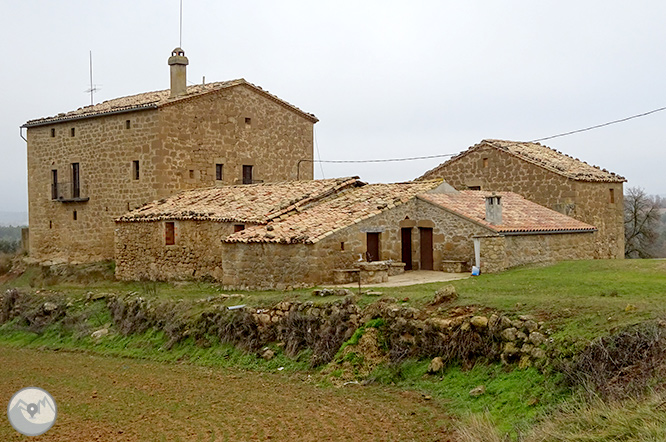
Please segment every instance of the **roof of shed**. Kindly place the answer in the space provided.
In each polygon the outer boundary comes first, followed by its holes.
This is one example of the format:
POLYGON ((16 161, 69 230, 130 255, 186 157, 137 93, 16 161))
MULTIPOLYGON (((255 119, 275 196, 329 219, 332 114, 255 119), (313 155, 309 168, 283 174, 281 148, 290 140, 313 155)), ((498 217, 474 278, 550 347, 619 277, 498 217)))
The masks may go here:
POLYGON ((185 94, 171 98, 169 89, 144 93, 113 99, 97 104, 83 107, 76 110, 47 117, 30 120, 22 126, 27 128, 69 121, 106 115, 158 108, 185 100, 242 85, 248 87, 258 93, 299 114, 314 123, 319 120, 312 114, 307 113, 244 79, 237 79, 228 81, 188 86, 185 94))
POLYGON ((505 140, 486 139, 462 152, 424 174, 418 179, 427 179, 451 163, 485 146, 489 146, 558 174, 577 181, 596 182, 626 182, 625 178, 614 173, 572 157, 549 147, 538 143, 509 141, 505 140))
POLYGON ((404 203, 413 198, 417 195, 434 189, 442 184, 441 180, 386 184, 369 184, 362 187, 356 187, 340 194, 334 198, 328 199, 309 207, 305 210, 282 219, 275 219, 266 225, 252 226, 229 236, 223 241, 234 243, 279 243, 286 244, 301 243, 312 244, 335 232, 404 203))
POLYGON ((167 198, 149 203, 118 218, 117 222, 145 222, 167 220, 205 220, 222 222, 264 223, 272 218, 288 214, 294 211, 302 210, 307 205, 349 188, 365 185, 356 176, 332 179, 310 180, 215 187, 189 190, 167 198))
POLYGON ((484 226, 497 233, 536 233, 569 232, 582 232, 595 231, 595 227, 530 201, 515 193, 509 192, 461 191, 453 193, 421 194, 419 198, 484 226), (486 197, 494 194, 501 197, 502 213, 502 221, 500 225, 493 225, 485 220, 486 209, 485 203, 486 197))

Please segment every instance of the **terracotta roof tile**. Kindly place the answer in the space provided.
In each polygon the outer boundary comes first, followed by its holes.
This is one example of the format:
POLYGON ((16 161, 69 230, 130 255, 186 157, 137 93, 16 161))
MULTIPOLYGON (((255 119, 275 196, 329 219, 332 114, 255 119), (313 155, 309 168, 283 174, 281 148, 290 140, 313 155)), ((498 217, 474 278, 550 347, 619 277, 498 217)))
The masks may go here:
POLYGON ((272 218, 287 214, 293 211, 301 210, 304 206, 348 188, 365 185, 356 177, 333 179, 285 182, 215 187, 189 190, 165 199, 149 203, 118 218, 117 222, 145 222, 165 220, 206 220, 224 222, 265 223, 272 218))
POLYGON ((455 194, 427 194, 419 195, 419 198, 464 217, 484 226, 497 233, 530 233, 571 231, 571 232, 596 230, 595 227, 530 201, 517 194, 509 192, 462 191, 455 194), (502 212, 502 223, 498 225, 492 225, 485 220, 485 198, 493 194, 501 196, 502 212))
POLYGON ((424 174, 420 179, 429 179, 435 173, 447 165, 484 146, 490 146, 503 151, 563 176, 579 181, 596 182, 626 182, 625 178, 612 172, 597 167, 538 143, 509 141, 488 139, 464 151, 424 174))
POLYGON ((354 224, 408 201, 419 194, 433 189, 441 184, 441 180, 404 183, 384 184, 369 184, 362 187, 352 188, 341 193, 337 197, 325 200, 287 218, 282 220, 275 219, 266 225, 254 226, 245 229, 226 238, 225 242, 297 243, 314 243, 336 231, 354 224))
POLYGON ((170 99, 170 89, 145 93, 113 99, 94 105, 82 107, 76 110, 48 117, 31 120, 25 123, 22 127, 31 127, 105 115, 117 113, 131 112, 140 110, 153 109, 195 97, 241 85, 246 86, 274 101, 298 113, 314 122, 318 121, 314 115, 305 112, 293 105, 264 90, 260 87, 248 82, 244 78, 228 81, 188 86, 186 94, 170 99))

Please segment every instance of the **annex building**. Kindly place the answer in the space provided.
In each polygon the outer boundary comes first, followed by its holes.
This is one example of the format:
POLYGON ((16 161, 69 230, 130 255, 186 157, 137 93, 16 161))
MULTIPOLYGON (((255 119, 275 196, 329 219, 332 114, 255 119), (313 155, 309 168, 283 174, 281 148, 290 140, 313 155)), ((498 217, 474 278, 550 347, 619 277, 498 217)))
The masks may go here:
POLYGON ((341 275, 362 265, 381 262, 404 269, 444 270, 454 262, 466 268, 475 263, 485 272, 494 272, 518 265, 572 259, 589 259, 593 257, 595 227, 532 202, 513 192, 457 191, 441 180, 386 184, 366 184, 355 177, 347 178, 236 186, 192 190, 152 203, 123 215, 116 220, 116 277, 127 280, 148 279, 157 280, 211 278, 228 287, 266 289, 336 283, 341 275))
POLYGON ((611 258, 623 259, 624 255, 624 227, 623 184, 626 179, 614 173, 589 164, 538 143, 497 140, 490 139, 473 146, 424 174, 418 180, 443 179, 458 190, 508 191, 517 193, 531 201, 596 227, 597 231, 594 235, 594 258, 604 259, 611 258))
POLYGON ((176 48, 169 59, 171 85, 170 89, 119 98, 53 116, 28 121, 21 127, 27 129, 28 184, 30 240, 29 255, 37 261, 88 262, 114 258, 114 219, 135 208, 189 189, 225 185, 262 183, 313 178, 313 125, 319 120, 313 115, 305 112, 243 79, 187 87, 186 68, 189 62, 181 48, 176 48))

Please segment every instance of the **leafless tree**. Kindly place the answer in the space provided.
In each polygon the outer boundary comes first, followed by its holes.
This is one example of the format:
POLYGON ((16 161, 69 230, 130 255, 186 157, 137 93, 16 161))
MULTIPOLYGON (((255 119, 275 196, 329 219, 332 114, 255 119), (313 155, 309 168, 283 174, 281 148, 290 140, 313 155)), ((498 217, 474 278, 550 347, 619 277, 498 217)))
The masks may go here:
POLYGON ((656 250, 656 244, 659 237, 658 229, 660 224, 660 219, 659 202, 653 197, 647 195, 644 189, 637 187, 627 188, 624 198, 625 250, 625 257, 630 258, 650 258, 654 256, 656 250))

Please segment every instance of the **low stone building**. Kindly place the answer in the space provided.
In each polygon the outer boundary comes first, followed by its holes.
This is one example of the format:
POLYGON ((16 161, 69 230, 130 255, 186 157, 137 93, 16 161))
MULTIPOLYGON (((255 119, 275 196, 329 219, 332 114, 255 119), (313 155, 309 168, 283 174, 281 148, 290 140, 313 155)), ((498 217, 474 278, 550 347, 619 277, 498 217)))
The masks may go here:
POLYGON ((216 187, 186 191, 172 197, 153 202, 124 215, 116 220, 115 239, 116 274, 119 279, 128 280, 150 279, 155 280, 205 278, 222 279, 222 239, 249 226, 266 223, 272 219, 286 216, 316 201, 331 196, 348 188, 363 184, 356 177, 310 181, 294 181, 282 183, 216 187))
POLYGON ((627 180, 619 175, 581 161, 538 143, 497 140, 484 140, 426 173, 418 179, 428 180, 438 178, 443 179, 458 190, 479 190, 515 192, 534 202, 594 226, 598 229, 594 236, 594 258, 624 258, 624 248, 623 183, 627 180))
POLYGON ((405 269, 448 270, 456 263, 464 270, 476 263, 483 271, 491 272, 522 264, 570 259, 588 259, 593 257, 593 226, 538 205, 510 192, 456 191, 441 180, 388 184, 365 184, 352 177, 348 179, 300 182, 295 189, 291 183, 190 191, 132 212, 117 220, 116 239, 116 275, 122 279, 157 279, 211 277, 229 287, 244 288, 276 288, 333 283, 337 272, 356 268, 359 263, 379 261, 403 263, 405 269), (262 190, 249 197, 239 195, 254 188, 262 190), (275 195, 290 195, 291 201, 283 201, 275 195))

